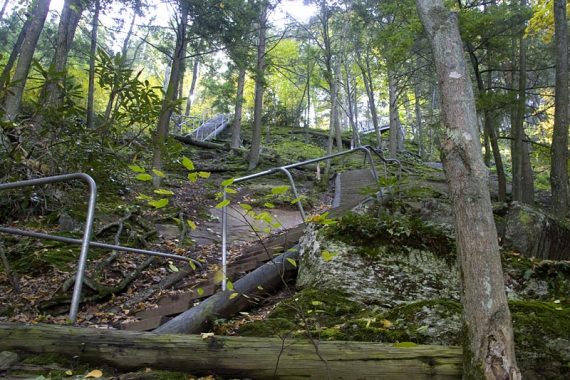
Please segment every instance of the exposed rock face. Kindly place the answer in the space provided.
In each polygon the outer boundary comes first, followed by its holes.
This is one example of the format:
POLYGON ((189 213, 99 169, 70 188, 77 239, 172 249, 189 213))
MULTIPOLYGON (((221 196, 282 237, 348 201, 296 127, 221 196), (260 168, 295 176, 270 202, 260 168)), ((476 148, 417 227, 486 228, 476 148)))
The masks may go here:
POLYGON ((459 279, 456 265, 450 263, 430 252, 412 249, 408 252, 392 252, 388 246, 380 247, 373 257, 366 257, 357 253, 357 249, 341 242, 325 238, 314 226, 309 226, 301 243, 300 254, 301 256, 297 281, 297 286, 325 289, 340 289, 352 299, 356 301, 390 307, 413 300, 417 301, 438 298, 459 300, 459 279))
POLYGON ((570 230, 569 226, 545 213, 526 205, 521 204, 517 202, 513 202, 506 217, 506 224, 502 241, 503 247, 515 250, 528 257, 535 257, 540 259, 557 260, 570 260, 570 230))

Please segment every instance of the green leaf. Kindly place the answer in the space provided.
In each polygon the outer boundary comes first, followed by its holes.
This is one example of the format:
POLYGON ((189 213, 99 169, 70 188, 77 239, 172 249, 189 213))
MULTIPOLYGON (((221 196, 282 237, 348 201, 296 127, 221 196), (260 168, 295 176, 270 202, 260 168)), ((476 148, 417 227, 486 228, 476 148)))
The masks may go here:
POLYGON ((304 199, 304 196, 300 196, 290 201, 291 204, 294 204, 300 202, 304 199))
POLYGON ((226 193, 231 194, 237 194, 237 191, 232 188, 226 187, 225 189, 226 193))
POLYGON ((234 290, 234 286, 232 282, 229 280, 227 280, 226 284, 226 288, 231 291, 232 290, 234 290))
POLYGON ((241 202, 240 207, 243 209, 247 211, 248 211, 252 210, 252 206, 248 204, 242 203, 241 202))
POLYGON ((179 272, 179 270, 172 262, 168 262, 168 269, 172 272, 179 272))
POLYGON ((229 298, 230 300, 235 298, 239 295, 238 294, 237 292, 232 292, 234 293, 230 294, 229 298))
POLYGON ((162 198, 162 199, 150 201, 148 203, 149 205, 154 207, 158 209, 165 207, 167 204, 168 206, 169 200, 166 198, 162 198))
POLYGON ((297 267, 297 264, 295 260, 291 258, 287 258, 287 260, 293 267, 297 267))
POLYGON ((264 202, 264 207, 272 209, 273 208, 275 208, 275 205, 273 203, 267 202, 265 204, 264 202))
POLYGON ((226 187, 232 185, 235 180, 235 178, 230 178, 228 179, 223 181, 221 184, 222 187, 226 187))
POLYGON ((215 208, 219 209, 225 207, 230 204, 230 200, 226 200, 228 199, 224 200, 216 205, 215 208))
POLYGON ((209 172, 208 172, 201 171, 197 173, 199 177, 206 179, 210 177, 211 173, 209 172))
POLYGON ((152 180, 152 176, 150 174, 143 173, 139 174, 134 178, 140 181, 150 181, 152 180))
POLYGON ((157 169, 152 169, 152 172, 157 176, 161 178, 165 178, 166 177, 165 173, 157 169))
POLYGON ((283 194, 289 190, 289 186, 285 185, 281 186, 278 186, 271 189, 271 193, 275 195, 278 195, 283 194))
POLYGON ((197 181, 198 175, 197 173, 189 173, 187 177, 189 181, 190 180, 193 183, 197 181))
POLYGON ((204 294, 204 289, 202 288, 197 288, 196 290, 198 295, 201 296, 204 294))
POLYGON ((195 169, 195 167, 192 161, 188 158, 184 156, 182 159, 182 164, 186 169, 190 171, 195 169))
POLYGON ((170 191, 171 190, 161 189, 157 189, 153 191, 155 194, 164 195, 174 195, 174 192, 170 191))
POLYGON ((145 169, 137 165, 129 165, 128 168, 137 173, 144 173, 145 171, 145 169))
POLYGON ((197 268, 195 263, 191 260, 189 260, 188 263, 189 265, 192 269, 193 270, 195 271, 196 269, 197 268))
POLYGON ((331 261, 336 255, 337 254, 332 253, 329 251, 326 250, 321 252, 321 256, 324 261, 327 262, 331 261))
POLYGON ((197 227, 197 225, 192 221, 191 220, 187 220, 187 223, 191 230, 195 230, 197 227))

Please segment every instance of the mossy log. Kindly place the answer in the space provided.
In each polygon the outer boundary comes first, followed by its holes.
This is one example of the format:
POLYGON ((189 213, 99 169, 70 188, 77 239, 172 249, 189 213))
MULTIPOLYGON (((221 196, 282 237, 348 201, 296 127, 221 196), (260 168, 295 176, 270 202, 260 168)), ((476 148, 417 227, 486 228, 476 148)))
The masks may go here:
POLYGON ((276 338, 255 338, 216 336, 203 339, 199 336, 186 335, 182 336, 45 325, 24 325, 0 323, 0 350, 19 350, 31 353, 53 353, 72 356, 78 360, 98 365, 107 364, 122 370, 132 370, 149 367, 159 369, 188 372, 196 375, 214 373, 220 376, 261 379, 331 378, 336 379, 456 379, 461 377, 461 350, 457 347, 431 346, 397 347, 380 343, 342 342, 323 341, 318 343, 319 354, 326 362, 319 358, 312 343, 306 340, 283 340, 276 338))
POLYGON ((190 334, 205 331, 209 328, 210 323, 219 318, 228 318, 243 310, 247 309, 258 303, 259 297, 267 294, 283 286, 286 280, 296 273, 296 266, 295 261, 298 257, 298 250, 294 249, 284 253, 251 272, 233 284, 233 289, 217 293, 194 307, 181 314, 154 330, 154 332, 164 334, 181 333, 190 334))

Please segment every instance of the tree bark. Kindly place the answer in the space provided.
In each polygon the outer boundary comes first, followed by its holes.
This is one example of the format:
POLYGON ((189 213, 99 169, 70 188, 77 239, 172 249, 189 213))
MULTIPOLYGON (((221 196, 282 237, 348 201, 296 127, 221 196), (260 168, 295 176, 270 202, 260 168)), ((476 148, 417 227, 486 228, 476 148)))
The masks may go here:
POLYGON ((60 19, 58 29, 57 42, 54 55, 52 62, 52 69, 57 73, 57 77, 47 81, 44 91, 45 95, 44 105, 50 108, 59 108, 63 105, 67 62, 70 50, 79 21, 87 2, 83 0, 65 0, 60 19))
POLYGON ((556 57, 555 113, 554 118, 554 127, 552 140, 551 161, 551 174, 550 178, 552 195, 552 211, 557 215, 561 217, 567 217, 569 209, 568 168, 568 139, 569 123, 568 106, 569 102, 568 83, 568 29, 566 13, 567 11, 567 4, 565 0, 554 0, 555 35, 556 57))
MULTIPOLYGON (((515 117, 511 126, 513 139, 511 155, 512 159, 512 197, 514 201, 518 201, 529 204, 534 203, 534 192, 532 168, 530 164, 529 152, 529 148, 528 144, 524 142, 524 124, 526 105, 526 92, 527 74, 526 51, 526 44, 523 30, 519 39, 519 71, 517 101, 515 107, 515 117)), ((520 0, 521 7, 526 7, 526 0, 520 0)))
POLYGON ((415 116, 417 131, 417 136, 418 152, 419 156, 423 159, 424 155, 424 142, 422 116, 421 114, 420 99, 419 83, 414 83, 414 100, 415 116))
POLYGON ((21 49, 10 89, 5 101, 4 106, 5 112, 4 119, 8 121, 14 121, 17 117, 20 110, 23 94, 31 65, 32 59, 49 10, 50 0, 38 0, 32 12, 30 26, 25 36, 21 49))
POLYGON ((511 319, 504 287, 502 267, 488 186, 488 171, 483 162, 477 128, 477 119, 474 96, 463 56, 463 47, 459 32, 457 15, 449 12, 440 0, 416 0, 418 12, 431 44, 442 98, 442 116, 445 129, 442 139, 443 164, 450 189, 450 194, 455 214, 459 267, 461 272, 463 313, 465 330, 464 359, 464 379, 521 379, 516 363, 511 319))
POLYGON ((242 111, 244 98, 244 94, 245 80, 246 72, 245 67, 239 67, 238 80, 237 88, 236 101, 234 113, 234 119, 232 127, 232 135, 231 148, 239 148, 241 145, 241 131, 242 111))
MULTIPOLYGON (((189 10, 188 5, 185 1, 180 1, 180 18, 177 25, 175 50, 172 58, 170 74, 167 89, 163 100, 156 132, 153 139, 154 140, 152 168, 158 170, 162 170, 162 156, 169 130, 169 123, 173 110, 174 101, 178 90, 180 70, 184 57, 184 47, 186 43, 186 35, 188 15, 189 10)), ((153 173, 153 187, 160 187, 161 177, 153 173)))
POLYGON ((32 353, 56 353, 98 366, 104 363, 121 370, 133 370, 148 368, 187 372, 196 375, 211 375, 212 371, 217 375, 229 378, 273 379, 278 378, 327 378, 327 366, 330 379, 375 378, 390 380, 416 379, 420 380, 435 379, 458 379, 461 375, 461 350, 457 347, 430 346, 400 347, 379 343, 318 341, 318 350, 325 363, 318 356, 312 343, 303 339, 257 338, 218 336, 203 338, 199 336, 183 336, 45 325, 38 324, 31 326, 2 323, 0 327, 0 350, 20 350, 32 353))
POLYGON ((390 117, 389 119, 390 129, 389 152, 389 157, 394 158, 396 157, 401 145, 400 142, 401 137, 400 124, 397 104, 396 85, 394 77, 394 73, 390 70, 388 70, 389 92, 389 113, 390 117))
POLYGON ((249 170, 256 168, 259 162, 261 147, 261 142, 263 106, 263 97, 265 85, 264 81, 265 63, 265 56, 268 9, 268 4, 264 1, 261 7, 259 17, 259 29, 257 51, 257 60, 255 80, 254 118, 251 148, 248 157, 248 166, 249 170))
POLYGON ((88 129, 95 129, 95 114, 94 105, 95 83, 95 68, 97 48, 97 39, 99 18, 100 4, 99 0, 95 0, 91 29, 90 55, 89 66, 89 81, 88 88, 87 111, 87 125, 88 129))
POLYGON ((30 27, 33 17, 30 15, 26 20, 21 30, 4 67, 0 76, 0 89, 4 89, 8 83, 11 71, 17 59, 21 49, 27 33, 30 27))
POLYGON ((187 118, 190 114, 192 104, 194 95, 195 87, 196 86, 199 69, 199 61, 198 57, 195 57, 194 60, 193 65, 192 78, 185 110, 185 115, 187 118))

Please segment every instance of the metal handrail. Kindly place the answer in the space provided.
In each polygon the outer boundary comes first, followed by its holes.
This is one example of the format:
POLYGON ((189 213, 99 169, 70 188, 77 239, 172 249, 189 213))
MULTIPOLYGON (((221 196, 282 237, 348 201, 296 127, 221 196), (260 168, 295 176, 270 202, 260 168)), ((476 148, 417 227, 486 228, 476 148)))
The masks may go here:
MULTIPOLYGON (((370 164, 373 176, 377 181, 378 177, 369 147, 361 146, 347 151, 340 152, 333 154, 321 157, 270 169, 257 173, 237 178, 233 180, 232 184, 246 181, 264 176, 270 175, 279 172, 283 172, 287 177, 291 186, 298 207, 303 221, 306 219, 305 213, 295 185, 295 182, 289 170, 290 169, 310 164, 319 162, 346 155, 360 151, 364 152, 370 164)), ((227 255, 227 205, 222 207, 222 275, 222 290, 226 291, 227 255)), ((227 197, 226 186, 222 188, 222 201, 226 201, 227 197)))
POLYGON ((370 151, 374 153, 380 158, 384 165, 385 173, 386 178, 387 176, 387 171, 386 164, 391 163, 396 163, 399 167, 397 175, 398 179, 398 181, 401 177, 402 170, 402 166, 401 161, 395 158, 386 158, 375 148, 370 145, 365 145, 364 147, 368 148, 370 151))
POLYGON ((77 244, 81 245, 81 250, 70 308, 70 321, 75 324, 79 307, 80 299, 89 247, 90 246, 134 253, 164 257, 187 262, 191 261, 197 265, 202 266, 199 262, 182 256, 171 254, 115 245, 91 241, 96 201, 97 189, 96 184, 92 177, 84 173, 75 173, 8 183, 0 183, 0 191, 10 189, 61 182, 77 179, 86 182, 89 188, 90 194, 84 234, 82 239, 76 239, 35 232, 27 231, 6 227, 0 227, 0 233, 5 233, 49 240, 59 241, 72 244, 77 244))

